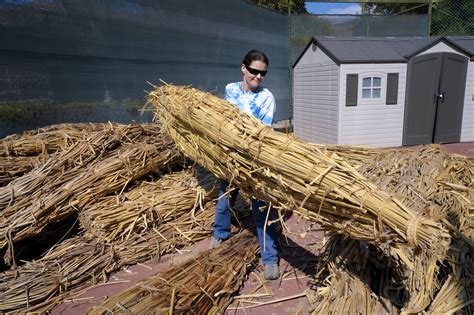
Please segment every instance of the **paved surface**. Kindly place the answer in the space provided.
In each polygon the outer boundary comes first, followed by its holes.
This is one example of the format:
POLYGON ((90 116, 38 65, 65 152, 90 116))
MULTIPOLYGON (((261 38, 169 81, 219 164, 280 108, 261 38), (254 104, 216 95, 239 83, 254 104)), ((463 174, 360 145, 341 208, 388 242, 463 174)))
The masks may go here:
MULTIPOLYGON (((280 268, 282 276, 279 280, 267 281, 263 280, 263 268, 259 266, 251 272, 239 295, 227 310, 226 314, 307 314, 310 306, 304 293, 308 288, 309 277, 315 273, 317 267, 318 254, 324 242, 324 234, 317 226, 295 216, 291 216, 285 221, 286 227, 280 240, 280 253, 281 257, 280 268)), ((126 270, 113 274, 109 282, 95 286, 74 297, 55 308, 51 314, 83 314, 92 306, 101 303, 105 298, 130 286, 140 280, 148 277, 195 256, 208 248, 210 239, 202 241, 187 249, 181 254, 165 255, 158 264, 150 262, 130 267, 126 270)), ((449 152, 474 157, 474 142, 456 144, 443 145, 449 152)))

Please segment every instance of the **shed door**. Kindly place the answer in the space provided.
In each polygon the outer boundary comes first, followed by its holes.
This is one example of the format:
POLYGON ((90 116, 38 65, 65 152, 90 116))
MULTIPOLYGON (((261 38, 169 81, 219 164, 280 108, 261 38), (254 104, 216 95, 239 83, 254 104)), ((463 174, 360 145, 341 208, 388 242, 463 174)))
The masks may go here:
POLYGON ((465 84, 467 69, 467 58, 453 53, 432 53, 413 58, 408 65, 408 72, 407 91, 403 137, 403 145, 413 145, 446 142, 458 142, 460 138, 465 84))
POLYGON ((434 143, 440 143, 459 142, 460 138, 466 81, 467 69, 467 59, 460 55, 452 53, 444 53, 443 64, 441 73, 440 92, 442 96, 438 101, 434 138, 434 143))

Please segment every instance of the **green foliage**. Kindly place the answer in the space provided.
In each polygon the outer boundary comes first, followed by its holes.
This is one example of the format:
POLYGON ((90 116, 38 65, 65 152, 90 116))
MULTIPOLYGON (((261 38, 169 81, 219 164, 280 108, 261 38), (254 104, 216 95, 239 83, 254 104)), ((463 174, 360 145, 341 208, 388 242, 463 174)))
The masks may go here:
POLYGON ((122 100, 122 105, 126 110, 129 113, 136 114, 139 110, 143 108, 144 104, 144 102, 139 100, 140 99, 125 98, 127 99, 122 100))
POLYGON ((428 4, 410 3, 367 3, 363 5, 363 9, 362 14, 381 15, 389 15, 401 13, 399 14, 428 14, 428 8, 429 8, 428 4))
POLYGON ((283 14, 288 14, 289 10, 291 14, 299 15, 297 14, 306 14, 307 12, 305 8, 305 0, 247 0, 249 3, 269 9, 283 14))
POLYGON ((470 0, 447 0, 439 3, 433 4, 431 26, 431 35, 474 35, 474 1, 470 0))

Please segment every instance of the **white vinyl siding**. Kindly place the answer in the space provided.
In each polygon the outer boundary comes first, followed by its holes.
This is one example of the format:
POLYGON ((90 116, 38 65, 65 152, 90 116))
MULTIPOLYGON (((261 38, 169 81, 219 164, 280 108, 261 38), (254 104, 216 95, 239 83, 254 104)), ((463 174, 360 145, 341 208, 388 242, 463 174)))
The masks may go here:
POLYGON ((293 104, 294 134, 299 138, 309 142, 327 144, 335 144, 338 140, 338 104, 339 82, 339 67, 326 55, 319 49, 315 47, 309 47, 298 63, 294 70, 293 104))
POLYGON ((340 97, 339 105, 340 109, 339 114, 339 144, 358 145, 376 147, 393 147, 402 145, 403 126, 404 114, 407 64, 403 63, 394 63, 392 64, 342 64, 340 67, 340 97), (351 107, 345 106, 344 102, 346 91, 346 74, 359 74, 359 92, 357 106, 351 107), (362 99, 362 81, 364 77, 375 77, 382 77, 381 87, 382 89, 380 99, 362 99), (387 73, 399 73, 398 100, 397 105, 386 105, 386 93, 387 73))
POLYGON ((460 142, 465 142, 474 141, 474 61, 470 61, 468 64, 465 93, 463 114, 461 134, 460 142))

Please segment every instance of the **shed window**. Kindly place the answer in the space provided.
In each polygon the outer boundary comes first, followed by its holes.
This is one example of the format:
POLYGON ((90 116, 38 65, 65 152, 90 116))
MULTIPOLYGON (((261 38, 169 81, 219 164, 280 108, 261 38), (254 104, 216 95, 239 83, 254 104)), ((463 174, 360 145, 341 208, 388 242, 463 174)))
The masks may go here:
POLYGON ((362 79, 362 98, 367 99, 376 99, 381 98, 381 81, 382 81, 381 77, 366 77, 362 79))

